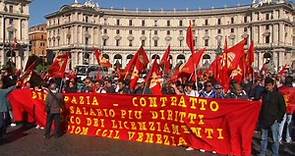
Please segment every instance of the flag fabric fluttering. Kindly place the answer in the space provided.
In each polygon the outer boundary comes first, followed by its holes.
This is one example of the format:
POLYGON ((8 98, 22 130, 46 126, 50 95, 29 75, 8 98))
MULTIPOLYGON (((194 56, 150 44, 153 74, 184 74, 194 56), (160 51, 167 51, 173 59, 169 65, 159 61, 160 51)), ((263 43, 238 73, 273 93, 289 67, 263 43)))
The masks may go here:
POLYGON ((160 66, 157 61, 157 58, 155 58, 151 68, 145 80, 146 84, 146 87, 148 87, 153 91, 151 92, 155 95, 161 95, 162 93, 162 82, 163 84, 162 73, 160 67, 160 66))
POLYGON ((164 72, 165 70, 165 73, 169 73, 171 70, 170 58, 170 54, 171 50, 170 45, 169 45, 164 54, 159 64, 160 66, 160 68, 161 66, 164 72))
POLYGON ((49 77, 56 78, 64 78, 65 76, 65 70, 67 66, 69 59, 69 53, 65 53, 65 54, 58 55, 54 60, 53 64, 49 67, 48 74, 49 72, 49 77))
POLYGON ((104 57, 100 50, 96 49, 98 50, 95 50, 95 54, 98 64, 103 68, 108 68, 112 67, 112 65, 107 58, 104 57))
POLYGON ((194 52, 195 54, 195 42, 194 35, 192 29, 191 21, 190 20, 189 27, 187 29, 186 37, 186 41, 187 45, 191 51, 193 55, 194 52))
POLYGON ((126 68, 126 72, 125 79, 131 72, 130 87, 131 89, 135 89, 137 82, 137 81, 139 78, 139 74, 143 72, 146 68, 149 62, 148 56, 147 55, 143 47, 140 47, 136 54, 135 55, 129 63, 126 68))

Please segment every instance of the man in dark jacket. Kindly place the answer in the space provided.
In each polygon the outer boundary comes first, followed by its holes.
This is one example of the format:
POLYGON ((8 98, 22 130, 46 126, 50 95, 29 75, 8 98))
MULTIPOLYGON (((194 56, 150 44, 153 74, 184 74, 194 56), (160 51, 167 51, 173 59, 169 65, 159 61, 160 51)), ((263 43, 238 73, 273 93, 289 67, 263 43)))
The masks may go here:
POLYGON ((285 106, 285 102, 283 97, 282 94, 275 89, 275 84, 273 79, 268 77, 265 80, 265 87, 266 91, 262 96, 262 105, 260 115, 260 123, 262 135, 261 138, 261 143, 260 156, 265 156, 266 154, 268 142, 268 134, 269 130, 271 130, 273 139, 273 143, 272 148, 273 156, 278 156, 279 154, 279 125, 282 120, 286 110, 285 106))
POLYGON ((53 83, 49 86, 48 95, 46 99, 47 113, 47 120, 45 132, 45 138, 47 138, 47 140, 50 136, 50 132, 53 120, 54 120, 55 124, 55 128, 56 130, 55 135, 56 137, 60 137, 62 135, 61 124, 61 113, 63 106, 63 98, 62 94, 58 93, 57 92, 57 88, 55 83, 53 83))
POLYGON ((12 86, 6 89, 2 89, 4 84, 3 83, 0 79, 0 141, 6 132, 6 130, 9 120, 9 113, 10 105, 7 100, 7 97, 10 92, 12 92, 15 87, 16 86, 12 86))

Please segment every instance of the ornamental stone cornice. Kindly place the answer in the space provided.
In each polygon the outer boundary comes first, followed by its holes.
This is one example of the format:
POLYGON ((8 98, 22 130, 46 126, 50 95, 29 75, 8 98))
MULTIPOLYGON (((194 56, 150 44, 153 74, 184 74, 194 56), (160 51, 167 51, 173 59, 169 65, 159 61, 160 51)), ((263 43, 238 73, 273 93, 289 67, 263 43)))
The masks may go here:
POLYGON ((126 38, 130 41, 134 40, 134 37, 130 35, 126 38))
POLYGON ((90 38, 92 36, 88 33, 86 33, 85 36, 86 38, 90 38))
POLYGON ((244 33, 240 36, 243 38, 248 38, 250 36, 246 33, 244 33))
POLYGON ((159 37, 157 36, 155 36, 151 39, 155 40, 159 40, 159 37))
POLYGON ((203 40, 209 39, 211 38, 207 35, 203 37, 203 40))
POLYGON ((270 36, 270 32, 268 31, 265 32, 261 35, 266 36, 270 36))
POLYGON ((102 39, 106 40, 109 39, 109 36, 105 34, 103 36, 102 34, 102 39))
POLYGON ((140 40, 146 40, 148 38, 146 36, 142 36, 141 35, 140 40))
POLYGON ((176 38, 179 40, 180 41, 184 40, 184 36, 180 36, 176 38))
POLYGON ((165 39, 167 41, 171 41, 172 39, 172 37, 170 36, 166 36, 165 39))
POLYGON ((234 39, 236 36, 237 35, 231 34, 229 36, 230 39, 234 39))
POLYGON ((113 38, 115 38, 115 40, 121 40, 122 37, 119 35, 117 35, 113 38))

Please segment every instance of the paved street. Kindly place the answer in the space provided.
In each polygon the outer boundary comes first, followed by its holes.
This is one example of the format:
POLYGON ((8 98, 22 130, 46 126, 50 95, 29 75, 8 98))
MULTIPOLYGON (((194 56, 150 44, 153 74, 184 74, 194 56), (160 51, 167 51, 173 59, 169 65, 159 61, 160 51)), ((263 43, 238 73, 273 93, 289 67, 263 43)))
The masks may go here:
MULTIPOLYGON (((185 148, 179 147, 179 148, 150 144, 136 143, 121 141, 117 141, 108 139, 104 139, 95 137, 79 136, 66 135, 59 139, 53 138, 46 140, 43 137, 43 130, 39 130, 32 128, 17 127, 12 129, 9 129, 9 133, 7 139, 8 143, 2 143, 0 146, 0 156, 33 156, 37 155, 44 156, 50 156, 54 155, 59 156, 191 156, 195 155, 202 156, 209 156, 214 154, 208 153, 201 153, 197 151, 185 151, 185 148)), ((281 155, 286 156, 295 155, 295 144, 289 145, 282 148, 284 150, 281 155)), ((259 149, 258 143, 256 138, 254 144, 254 149, 259 149)), ((257 152, 254 151, 255 156, 257 152)))

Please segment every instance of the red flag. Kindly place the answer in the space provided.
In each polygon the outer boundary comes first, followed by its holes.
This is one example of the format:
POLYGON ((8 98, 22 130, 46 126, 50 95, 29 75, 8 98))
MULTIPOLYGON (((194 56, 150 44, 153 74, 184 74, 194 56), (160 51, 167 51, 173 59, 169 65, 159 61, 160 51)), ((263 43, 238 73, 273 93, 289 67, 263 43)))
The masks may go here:
POLYGON ((279 71, 278 75, 284 76, 288 71, 289 67, 286 63, 283 68, 279 71))
POLYGON ((295 112, 295 89, 294 87, 290 87, 284 86, 282 87, 280 87, 279 90, 282 94, 284 97, 284 101, 285 99, 287 109, 286 112, 290 114, 294 114, 295 112))
POLYGON ((64 78, 65 74, 65 70, 68 63, 69 58, 69 54, 67 53, 65 54, 63 54, 56 57, 53 63, 49 68, 49 73, 50 77, 59 78, 64 78))
POLYGON ((219 78, 220 73, 222 66, 221 68, 221 64, 222 56, 217 56, 217 57, 211 64, 207 72, 208 72, 210 77, 210 74, 213 75, 216 80, 220 79, 219 78))
POLYGON ((135 88, 137 81, 139 78, 139 74, 145 70, 149 62, 148 57, 143 47, 140 47, 140 48, 137 52, 134 57, 135 58, 131 60, 127 66, 126 71, 126 75, 132 71, 130 84, 130 88, 133 89, 135 88), (133 64, 134 63, 136 64, 133 64))
POLYGON ((205 51, 205 49, 201 49, 200 51, 199 49, 199 52, 192 54, 188 61, 187 62, 184 66, 180 71, 181 72, 190 74, 194 73, 194 72, 200 61, 205 51))
POLYGON ((109 60, 104 57, 103 56, 101 52, 99 52, 101 51, 97 49, 96 51, 95 49, 95 55, 99 65, 102 67, 108 68, 112 67, 112 65, 109 61, 109 60))
POLYGON ((166 71, 164 72, 169 73, 171 71, 170 58, 169 59, 171 48, 170 50, 170 45, 169 45, 164 54, 160 62, 160 66, 162 67, 163 71, 166 71))
POLYGON ((186 42, 192 53, 196 52, 195 51, 195 42, 194 35, 192 29, 191 22, 190 20, 189 27, 187 28, 186 41, 186 42))
POLYGON ((170 80, 171 81, 178 79, 180 77, 185 76, 183 75, 190 76, 194 73, 196 69, 196 65, 197 67, 205 51, 205 49, 201 49, 201 50, 198 51, 200 52, 193 53, 188 60, 186 64, 185 64, 177 70, 175 71, 170 80))
POLYGON ((231 73, 230 77, 232 80, 236 80, 240 85, 244 79, 245 75, 245 72, 246 68, 244 67, 248 66, 246 64, 246 56, 244 55, 241 59, 239 64, 236 69, 232 70, 231 73))
POLYGON ((233 69, 237 68, 238 65, 241 58, 245 54, 244 49, 244 47, 247 41, 246 38, 242 40, 242 41, 230 48, 226 49, 223 55, 226 55, 223 58, 223 67, 227 67, 229 70, 233 70, 233 69))
POLYGON ((161 92, 162 86, 162 82, 161 78, 162 72, 160 70, 160 66, 157 62, 157 57, 156 60, 155 58, 152 66, 147 76, 145 81, 147 86, 151 89, 153 94, 160 95, 163 93, 161 92))
POLYGON ((246 69, 245 74, 247 75, 251 75, 253 78, 253 73, 254 69, 253 71, 254 56, 255 49, 254 47, 254 43, 252 40, 251 43, 247 53, 246 62, 246 64, 245 71, 246 69))

